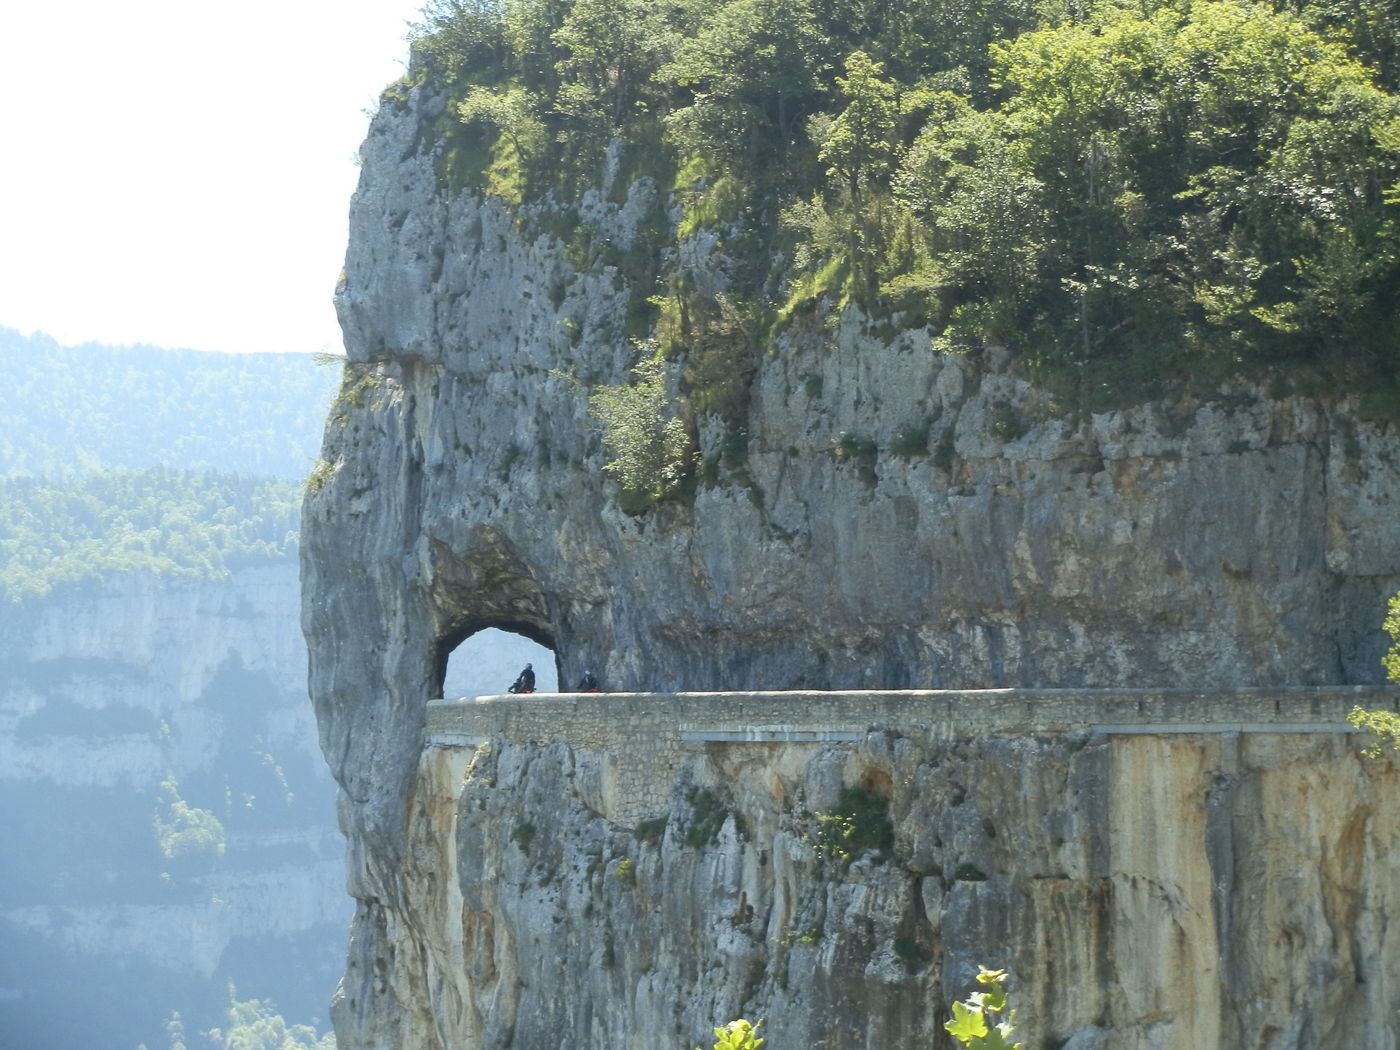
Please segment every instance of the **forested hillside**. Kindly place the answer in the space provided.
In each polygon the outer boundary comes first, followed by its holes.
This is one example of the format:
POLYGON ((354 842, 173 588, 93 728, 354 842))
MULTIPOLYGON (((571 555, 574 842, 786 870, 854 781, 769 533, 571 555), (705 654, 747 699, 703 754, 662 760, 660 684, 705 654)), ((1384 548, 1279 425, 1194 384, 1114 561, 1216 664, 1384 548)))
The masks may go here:
POLYGON ((8 378, 0 396, 0 595, 11 602, 45 595, 56 586, 113 573, 138 572, 217 579, 233 568, 295 559, 301 488, 312 466, 326 409, 341 373, 337 361, 321 364, 304 355, 225 355, 135 347, 61 347, 46 337, 0 329, 0 364, 8 378))
POLYGON ((1082 411, 1246 372, 1282 391, 1361 391, 1373 413, 1400 412, 1400 205, 1400 6, 1393 0, 1304 0, 1266 4, 1237 0, 998 0, 973 6, 956 0, 672 0, 437 0, 428 9, 407 80, 385 92, 383 105, 397 105, 415 83, 444 91, 450 100, 432 133, 440 139, 439 174, 448 189, 471 187, 511 202, 576 201, 583 187, 605 184, 622 194, 630 177, 650 174, 682 209, 677 229, 659 203, 644 235, 624 250, 596 236, 565 204, 520 211, 525 231, 565 238, 577 265, 613 264, 633 289, 632 335, 655 335, 664 353, 684 353, 684 393, 696 410, 738 415, 746 367, 780 329, 855 302, 875 326, 928 325, 942 349, 1001 345, 1060 398, 1061 411, 1082 411), (717 243, 721 272, 699 282, 676 246, 702 230, 717 243))
POLYGON ((55 586, 112 573, 137 572, 216 579, 236 568, 295 558, 301 488, 296 482, 161 470, 141 471, 121 470, 49 480, 0 476, 0 593, 11 602, 47 595, 55 586))
POLYGON ((308 355, 217 354, 138 347, 83 346, 63 347, 43 335, 26 336, 0 327, 0 367, 7 379, 0 392, 0 474, 48 476, 113 468, 213 471, 303 481, 312 467, 328 403, 341 377, 338 361, 322 365, 308 355))

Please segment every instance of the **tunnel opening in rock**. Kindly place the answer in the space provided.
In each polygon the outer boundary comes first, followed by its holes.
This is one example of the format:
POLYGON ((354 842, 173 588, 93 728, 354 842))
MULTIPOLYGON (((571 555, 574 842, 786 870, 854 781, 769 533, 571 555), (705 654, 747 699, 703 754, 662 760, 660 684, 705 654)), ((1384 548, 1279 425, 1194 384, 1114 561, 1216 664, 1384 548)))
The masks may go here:
POLYGON ((559 688, 558 663, 552 640, 532 626, 517 624, 494 624, 463 632, 455 638, 446 640, 442 646, 439 673, 441 685, 437 695, 449 698, 472 697, 505 693, 526 665, 531 664, 536 677, 536 693, 558 692, 559 688))

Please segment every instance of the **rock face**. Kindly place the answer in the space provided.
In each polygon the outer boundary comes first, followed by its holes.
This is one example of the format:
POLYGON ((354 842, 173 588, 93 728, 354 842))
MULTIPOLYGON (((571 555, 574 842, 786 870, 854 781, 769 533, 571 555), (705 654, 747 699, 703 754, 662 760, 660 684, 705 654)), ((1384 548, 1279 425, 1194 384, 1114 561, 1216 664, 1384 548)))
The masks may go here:
POLYGON ((420 1014, 399 1014, 399 1045, 435 1047, 690 1047, 726 1018, 763 1016, 774 1047, 936 1047, 949 1002, 966 995, 979 962, 1011 969, 1024 1046, 1303 1048, 1394 1045, 1400 937, 1387 929, 1400 897, 1390 873, 1400 845, 1400 823, 1383 800, 1397 786, 1393 764, 1367 762, 1336 728, 1348 706, 1382 698, 1338 689, 1206 694, 1013 691, 997 693, 630 695, 433 705, 410 822, 404 883, 408 920, 395 932, 424 966, 391 972, 389 989, 420 1014))
MULTIPOLYGON (((851 311, 828 325, 790 327, 755 366, 742 424, 696 418, 700 457, 715 468, 694 494, 629 517, 600 473, 606 458, 580 386, 624 382, 633 353, 624 333, 632 288, 601 260, 579 270, 541 205, 514 210, 439 186, 429 129, 443 102, 421 91, 382 109, 367 140, 339 306, 354 383, 332 413, 322 457, 329 466, 306 500, 303 541, 304 619, 322 747, 343 790, 342 823, 350 842, 350 890, 359 903, 336 1025, 343 1047, 436 1047, 429 991, 460 979, 437 971, 420 940, 444 934, 415 924, 427 869, 413 868, 413 814, 442 773, 419 765, 426 698, 437 695, 447 655, 462 638, 490 625, 519 631, 555 650, 564 682, 591 666, 615 689, 1315 686, 1379 681, 1383 600, 1400 586, 1400 536, 1389 501, 1400 488, 1400 436, 1354 417, 1346 403, 1229 389, 1210 401, 1151 404, 1071 422, 991 351, 975 360, 932 353, 927 331, 879 331, 851 311)), ((1031 741, 970 744, 962 779, 992 780, 1007 748, 1049 779, 1016 804, 1032 826, 1053 818, 1049 785, 1070 757, 1031 741)), ((577 210, 591 237, 625 248, 659 190, 646 179, 589 194, 577 210)), ((567 814, 568 800, 522 782, 511 821, 569 826, 567 851, 610 829, 567 814)), ((685 956, 681 929, 675 952, 653 960, 656 980, 704 982, 712 959, 685 956)), ((718 923, 721 872, 696 880, 685 922, 718 923)), ((1104 967, 1094 939, 1072 940, 1076 900, 1063 900, 1066 965, 1104 967)), ((1162 805, 1200 777, 1174 755, 1150 790, 1162 805)), ((713 245, 691 241, 675 249, 700 281, 723 271, 713 245)), ((1140 885, 1100 884, 1122 908, 1155 908, 1147 862, 1140 885)), ((634 1000, 559 992, 569 1009, 629 1013, 634 1000)), ((922 749, 912 768, 931 770, 922 795, 937 797, 951 757, 922 749)), ((757 1013, 774 1003, 775 974, 755 975, 757 1013)), ((894 992, 871 1009, 910 1012, 914 999, 894 992)), ((744 866, 737 843, 702 863, 744 866)), ((970 908, 999 885, 990 879, 966 891, 970 908)), ((582 759, 558 747, 546 760, 564 770, 582 759)), ((431 893, 451 894, 456 880, 438 868, 431 893)), ((633 896, 595 903, 598 924, 633 896)), ((871 1046, 917 1045, 906 1028, 871 1046)), ((571 1045, 517 1033, 515 1047, 571 1045)), ((1087 825, 1065 834, 1089 850, 1087 825)), ((804 1003, 833 994, 809 984, 804 1003)), ((1119 1024, 1112 1010, 1084 1022, 1119 1024)), ((827 913, 861 907, 841 899, 827 913)))
POLYGON ((315 730, 304 690, 306 653, 296 625, 300 591, 294 564, 244 570, 218 583, 133 574, 114 576, 0 609, 0 806, 6 817, 7 842, 0 880, 0 1030, 17 1044, 80 1050, 96 1045, 165 1045, 164 1022, 173 1010, 182 1012, 190 1033, 223 1023, 231 980, 242 997, 270 997, 291 1021, 323 1017, 346 919, 340 843, 332 819, 334 791, 315 746, 315 730), (161 783, 169 777, 185 804, 213 815, 222 826, 222 853, 206 848, 162 854, 157 816, 179 828, 161 783))

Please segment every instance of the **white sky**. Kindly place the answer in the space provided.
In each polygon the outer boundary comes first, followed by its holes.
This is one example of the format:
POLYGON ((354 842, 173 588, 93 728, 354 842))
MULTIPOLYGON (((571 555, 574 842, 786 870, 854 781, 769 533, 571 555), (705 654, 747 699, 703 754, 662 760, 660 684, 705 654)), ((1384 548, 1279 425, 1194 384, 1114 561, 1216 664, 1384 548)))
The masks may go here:
POLYGON ((340 335, 330 300, 345 253, 347 205, 358 175, 353 158, 380 90, 405 71, 407 24, 417 18, 422 0, 88 0, 0 0, 0 326, 47 333, 65 345, 89 340, 223 351, 340 351, 340 335))

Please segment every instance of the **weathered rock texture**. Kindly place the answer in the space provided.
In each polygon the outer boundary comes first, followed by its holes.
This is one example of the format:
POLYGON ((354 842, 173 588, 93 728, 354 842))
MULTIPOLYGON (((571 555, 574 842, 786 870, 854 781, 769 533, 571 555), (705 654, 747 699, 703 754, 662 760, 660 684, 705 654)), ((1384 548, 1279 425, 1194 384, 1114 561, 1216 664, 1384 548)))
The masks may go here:
MULTIPOLYGON (((632 352, 624 333, 632 288, 602 261, 577 270, 544 206, 514 210, 440 186, 429 129, 443 101, 421 91, 383 107, 367 140, 339 306, 351 367, 327 431, 322 470, 306 502, 303 543, 304 617, 322 746, 341 785, 357 917, 336 1028, 345 1048, 435 1046, 428 990, 465 979, 440 970, 424 943, 414 894, 460 892, 446 869, 424 886, 410 816, 439 773, 419 765, 426 697, 436 695, 448 651, 483 626, 511 627, 555 649, 564 682, 591 666, 610 688, 654 690, 1034 686, 1275 687, 1377 682, 1383 600, 1400 585, 1400 535, 1389 500, 1400 488, 1400 436, 1354 417, 1344 402, 1225 389, 1217 399, 1146 405, 1070 423, 991 352, 975 360, 933 354, 926 331, 879 334, 850 312, 835 325, 790 328, 758 363, 747 390, 748 419, 729 428, 703 415, 695 422, 702 457, 719 465, 718 482, 632 518, 620 512, 585 400, 588 384, 625 382, 632 352)), ((590 194, 577 209, 592 238, 624 250, 659 190, 643 180, 590 194)), ((1146 794, 1114 802, 1113 820, 1160 819, 1202 774, 1145 753, 1132 767, 1146 794), (1150 796, 1160 809, 1133 813, 1150 796)), ((1032 781, 1073 760, 1030 740, 971 743, 963 778, 1001 782, 1006 755, 1023 755, 1032 781)), ((523 784, 511 818, 543 829, 573 821, 567 799, 523 784)), ((684 959, 690 934, 675 928, 676 950, 654 959, 656 980, 705 982, 716 957, 684 959)), ((601 1001, 563 984, 558 993, 572 1010, 631 1017, 639 985, 601 1001)), ((685 921, 715 928, 725 912, 714 881, 697 880, 685 921)), ((1111 884, 1115 908, 1156 910, 1149 857, 1136 884, 1111 884)), ((1062 947, 1066 968, 1097 972, 1110 965, 1089 934, 1062 947)), ((1016 805, 1031 826, 1056 818, 1054 791, 1031 784, 1016 805)), ((717 250, 694 242, 676 249, 696 280, 712 282, 717 250)), ((1180 981, 1173 957, 1144 940, 1140 965, 1180 981)), ((1150 1018, 1163 984, 1141 984, 1142 1008, 1097 1016, 1150 1018)), ((597 903, 592 933, 632 896, 597 903)), ((913 1000, 893 991, 880 1011, 913 1011, 913 1000)), ((519 1032, 514 1047, 573 1045, 519 1032)), ((1065 899, 1061 914, 1070 939, 1080 901, 1065 899)), ((951 758, 931 752, 919 760, 940 771, 951 758)), ((1088 851, 1087 825, 1064 839, 1088 851)), ((838 994, 809 984, 804 1003, 838 994)))
POLYGON ((1394 1046, 1400 937, 1390 927, 1400 896, 1391 874, 1400 844, 1400 821, 1384 799, 1397 787, 1393 765, 1358 759, 1355 742, 1334 731, 1351 703, 1384 702, 1378 694, 1310 690, 1222 694, 985 693, 625 696, 433 705, 409 828, 405 920, 395 942, 422 963, 392 973, 388 990, 417 1013, 398 1016, 403 1044, 439 1047, 691 1047, 721 1018, 763 1015, 773 1047, 933 1048, 950 1001, 966 994, 979 961, 1012 969, 1024 1045, 1131 1048, 1394 1046), (820 814, 851 812, 855 835, 846 840, 820 814), (857 728, 849 744, 802 740, 857 728))

